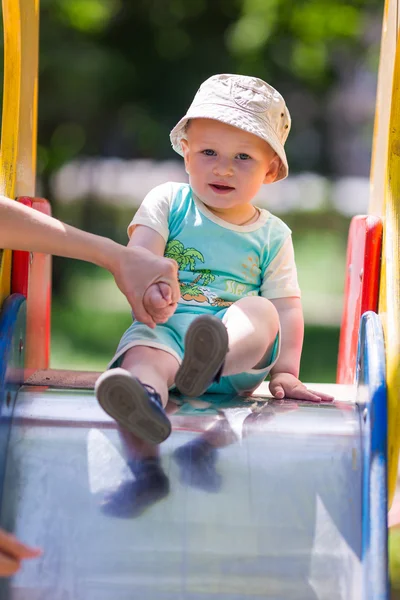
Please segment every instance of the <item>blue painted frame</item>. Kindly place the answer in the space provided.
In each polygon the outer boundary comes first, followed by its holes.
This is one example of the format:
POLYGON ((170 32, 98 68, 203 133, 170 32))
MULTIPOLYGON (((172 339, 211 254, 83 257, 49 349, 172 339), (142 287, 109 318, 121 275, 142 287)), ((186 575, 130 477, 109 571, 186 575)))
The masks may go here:
POLYGON ((26 319, 26 300, 24 296, 19 294, 13 294, 7 298, 3 304, 0 316, 0 504, 1 506, 8 443, 14 406, 18 390, 24 379, 24 354, 26 319))
POLYGON ((389 600, 388 553, 388 530, 387 515, 388 509, 387 486, 387 398, 384 336, 380 316, 369 310, 361 318, 357 364, 357 403, 360 409, 361 429, 363 453, 362 542, 363 578, 363 600, 389 600))

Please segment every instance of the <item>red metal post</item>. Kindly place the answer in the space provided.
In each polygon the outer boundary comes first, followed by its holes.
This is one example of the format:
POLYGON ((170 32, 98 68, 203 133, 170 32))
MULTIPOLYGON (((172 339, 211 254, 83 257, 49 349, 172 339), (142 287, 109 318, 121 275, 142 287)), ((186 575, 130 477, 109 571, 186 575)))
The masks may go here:
MULTIPOLYGON (((15 251, 13 255, 12 278, 12 293, 21 293, 27 297, 27 327, 26 334, 25 367, 28 377, 30 371, 49 368, 50 358, 51 318, 51 256, 46 254, 15 251)), ((49 202, 42 198, 21 197, 17 200, 27 206, 46 214, 51 215, 51 208, 49 202)))
POLYGON ((344 296, 344 307, 341 326, 337 374, 337 383, 344 384, 352 384, 355 380, 359 325, 362 314, 369 310, 377 312, 380 274, 380 264, 382 240, 382 223, 381 218, 369 215, 365 216, 359 215, 352 218, 349 232, 347 252, 345 287, 344 296))

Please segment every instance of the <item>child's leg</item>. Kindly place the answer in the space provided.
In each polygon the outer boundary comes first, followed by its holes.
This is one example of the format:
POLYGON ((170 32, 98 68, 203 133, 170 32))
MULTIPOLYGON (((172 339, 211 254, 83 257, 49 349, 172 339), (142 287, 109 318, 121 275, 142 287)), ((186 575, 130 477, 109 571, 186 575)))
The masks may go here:
POLYGON ((144 346, 136 346, 127 350, 124 356, 123 361, 121 366, 128 371, 135 377, 139 379, 142 383, 153 387, 160 396, 164 408, 168 401, 168 390, 175 380, 175 376, 179 366, 177 359, 171 354, 161 349, 144 346))
POLYGON ((204 393, 214 381, 218 381, 221 374, 225 376, 229 376, 241 373, 264 366, 272 355, 277 335, 279 331, 279 319, 277 311, 270 301, 262 297, 253 296, 244 298, 231 305, 224 315, 222 322, 217 316, 205 315, 197 317, 188 328, 185 338, 185 351, 183 360, 175 379, 176 386, 183 393, 190 396, 198 396, 204 393))
POLYGON ((264 297, 255 296, 243 298, 233 304, 226 312, 223 318, 223 322, 228 330, 229 346, 229 351, 226 357, 222 375, 230 375, 248 371, 266 363, 271 355, 279 328, 279 316, 273 304, 264 297))
POLYGON ((104 410, 111 416, 124 428, 144 441, 154 444, 162 442, 169 436, 171 429, 171 424, 164 410, 168 400, 168 386, 172 384, 178 367, 178 360, 166 351, 144 346, 135 346, 126 351, 123 361, 123 368, 112 369, 102 374, 97 381, 95 387, 97 399, 104 410))

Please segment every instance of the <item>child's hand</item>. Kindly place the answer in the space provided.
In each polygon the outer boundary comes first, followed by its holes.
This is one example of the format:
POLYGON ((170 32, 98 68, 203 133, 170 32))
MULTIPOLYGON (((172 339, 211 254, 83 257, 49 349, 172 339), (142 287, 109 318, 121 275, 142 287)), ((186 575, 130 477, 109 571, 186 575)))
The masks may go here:
POLYGON ((269 385, 270 391, 275 398, 279 399, 286 398, 302 400, 313 402, 330 402, 334 400, 333 396, 310 390, 293 375, 290 373, 277 373, 272 375, 269 385))
POLYGON ((143 298, 143 304, 145 309, 150 315, 153 318, 154 322, 159 324, 167 322, 168 320, 176 310, 177 303, 172 303, 172 294, 170 286, 167 284, 160 282, 161 283, 156 283, 149 286, 146 291, 143 298))

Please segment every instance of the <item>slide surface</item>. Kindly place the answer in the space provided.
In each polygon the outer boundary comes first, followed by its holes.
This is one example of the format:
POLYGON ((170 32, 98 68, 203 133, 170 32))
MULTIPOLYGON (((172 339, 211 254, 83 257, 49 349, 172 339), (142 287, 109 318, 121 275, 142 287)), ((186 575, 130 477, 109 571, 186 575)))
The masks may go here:
POLYGON ((362 585, 362 464, 360 412, 354 403, 355 390, 346 386, 331 386, 338 400, 334 405, 278 404, 260 398, 251 403, 219 396, 207 397, 211 403, 173 404, 173 434, 160 448, 161 465, 166 477, 162 489, 145 485, 128 471, 115 425, 98 406, 93 392, 25 386, 17 394, 6 460, 2 503, 1 524, 23 539, 46 549, 42 559, 26 564, 11 582, 3 582, 2 597, 12 600, 83 600, 182 599, 193 600, 267 598, 278 600, 347 600, 359 598, 362 585), (204 456, 193 450, 193 439, 199 449, 211 433, 218 448, 204 456), (128 492, 120 498, 114 492, 123 481, 128 492), (114 499, 105 506, 105 498, 114 499))

